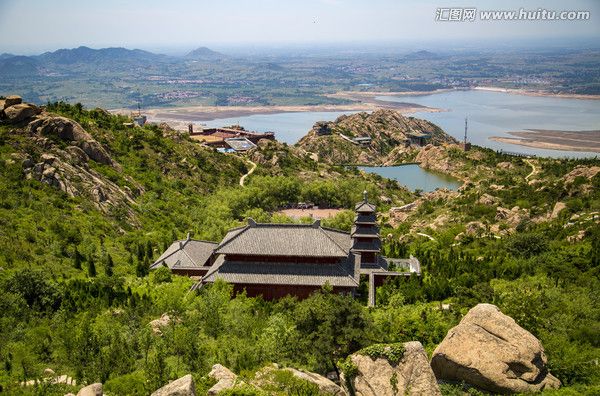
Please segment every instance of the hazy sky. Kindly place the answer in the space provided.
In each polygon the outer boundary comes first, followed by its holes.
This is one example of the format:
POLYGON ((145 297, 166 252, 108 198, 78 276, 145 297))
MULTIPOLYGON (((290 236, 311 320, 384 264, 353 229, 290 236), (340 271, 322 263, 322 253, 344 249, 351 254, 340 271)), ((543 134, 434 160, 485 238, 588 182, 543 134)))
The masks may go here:
POLYGON ((127 1, 111 0, 95 1, 79 0, 0 0, 0 52, 26 54, 84 45, 95 48, 111 46, 152 49, 173 47, 192 48, 205 45, 215 47, 247 43, 262 44, 311 43, 359 43, 381 41, 403 43, 420 41, 431 42, 438 40, 515 40, 519 38, 561 38, 600 37, 600 0, 546 1, 499 1, 359 0, 216 0, 212 1, 172 0, 127 1), (550 10, 586 10, 592 12, 590 21, 511 21, 435 22, 436 8, 475 7, 479 10, 535 10, 539 8, 550 10))

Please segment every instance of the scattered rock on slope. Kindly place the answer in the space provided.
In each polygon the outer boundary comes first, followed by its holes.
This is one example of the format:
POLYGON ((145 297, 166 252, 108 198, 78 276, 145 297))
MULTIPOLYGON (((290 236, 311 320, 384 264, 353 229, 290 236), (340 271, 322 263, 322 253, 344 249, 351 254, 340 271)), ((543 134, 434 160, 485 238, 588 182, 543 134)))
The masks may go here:
POLYGON ((488 391, 500 393, 525 393, 560 387, 560 381, 549 373, 546 365, 547 361, 543 348, 539 340, 522 328, 511 318, 501 313, 496 306, 489 304, 480 304, 470 310, 457 326, 451 329, 433 354, 431 365, 438 379, 453 381, 462 381, 488 391))
POLYGON ((101 383, 95 383, 82 388, 77 394, 77 396, 102 396, 103 394, 103 387, 101 383))
POLYGON ((208 376, 218 381, 215 385, 208 390, 207 395, 212 396, 216 395, 220 392, 229 389, 233 388, 237 383, 237 375, 225 367, 220 364, 214 364, 212 369, 208 376))
POLYGON ((342 383, 346 387, 352 387, 353 392, 348 389, 348 393, 363 396, 425 395, 441 395, 438 384, 429 364, 428 358, 420 342, 414 341, 403 344, 404 350, 402 357, 395 362, 384 356, 378 356, 370 357, 359 352, 352 355, 348 358, 356 368, 356 375, 352 378, 345 378, 346 374, 342 374, 342 383))
POLYGON ((186 375, 172 382, 153 392, 151 396, 196 396, 195 390, 195 386, 193 378, 191 374, 186 375))

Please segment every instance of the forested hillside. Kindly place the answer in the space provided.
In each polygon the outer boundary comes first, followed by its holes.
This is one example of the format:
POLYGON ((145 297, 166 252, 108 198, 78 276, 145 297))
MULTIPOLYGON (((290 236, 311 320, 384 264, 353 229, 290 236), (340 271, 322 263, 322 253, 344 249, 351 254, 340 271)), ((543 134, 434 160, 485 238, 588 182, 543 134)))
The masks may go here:
MULTIPOLYGON (((47 383, 21 387, 20 382, 43 377, 47 367, 80 383, 103 382, 107 395, 149 394, 171 380, 192 373, 199 395, 215 382, 205 376, 215 362, 225 365, 244 378, 252 378, 255 371, 271 362, 324 373, 337 370, 347 355, 372 344, 419 340, 430 354, 468 309, 481 302, 491 302, 539 339, 545 347, 550 371, 564 384, 561 390, 543 392, 552 395, 598 394, 600 390, 600 294, 600 160, 520 159, 477 147, 465 154, 454 146, 443 147, 428 160, 432 167, 451 157, 451 168, 439 169, 467 180, 458 192, 411 193, 392 181, 311 159, 310 153, 279 143, 263 143, 248 156, 259 166, 241 188, 238 180, 249 169, 248 159, 219 153, 199 145, 165 126, 125 127, 126 118, 63 103, 53 103, 17 123, 0 125, 0 387, 7 394, 63 394, 77 391, 79 386, 47 383), (173 241, 190 232, 195 238, 217 241, 230 229, 250 217, 263 222, 293 222, 275 211, 288 204, 303 201, 350 209, 366 188, 378 207, 387 257, 417 256, 423 265, 423 275, 392 281, 379 290, 376 308, 366 308, 364 292, 358 299, 331 293, 328 288, 301 302, 289 297, 273 303, 240 295, 233 297, 231 286, 219 282, 191 293, 192 280, 159 270, 149 274, 148 266, 173 241), (413 210, 401 212, 387 210, 416 201, 413 210)), ((319 394, 307 384, 285 377, 270 394, 319 394)), ((324 224, 348 230, 354 215, 349 209, 324 224)), ((443 385, 442 392, 448 395, 461 394, 460 385, 443 385)), ((262 394, 248 385, 243 394, 262 394)))

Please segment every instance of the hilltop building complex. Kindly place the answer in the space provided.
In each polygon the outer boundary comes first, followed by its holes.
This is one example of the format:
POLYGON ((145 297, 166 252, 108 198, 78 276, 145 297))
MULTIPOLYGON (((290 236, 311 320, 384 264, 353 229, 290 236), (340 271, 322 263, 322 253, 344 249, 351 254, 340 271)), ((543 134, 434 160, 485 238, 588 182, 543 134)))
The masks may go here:
POLYGON ((175 274, 194 276, 198 279, 195 289, 221 279, 233 285, 235 293, 245 291, 250 296, 262 295, 266 299, 275 299, 289 295, 305 298, 326 284, 331 286, 334 292, 356 294, 360 283, 361 276, 368 277, 369 289, 369 305, 375 305, 375 288, 383 283, 387 278, 395 276, 409 276, 413 273, 420 274, 420 265, 418 260, 412 256, 408 259, 389 259, 381 256, 381 242, 376 219, 376 207, 367 200, 366 191, 362 202, 356 203, 354 224, 350 233, 323 227, 318 220, 311 224, 262 224, 249 219, 247 225, 230 230, 219 244, 189 239, 174 242, 150 268, 166 266, 175 274))

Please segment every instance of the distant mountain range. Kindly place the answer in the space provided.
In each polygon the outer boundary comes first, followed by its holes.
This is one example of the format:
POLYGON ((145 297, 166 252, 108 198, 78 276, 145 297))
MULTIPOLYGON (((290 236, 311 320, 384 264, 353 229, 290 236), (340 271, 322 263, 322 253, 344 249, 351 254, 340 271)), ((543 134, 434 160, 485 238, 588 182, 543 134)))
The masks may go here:
POLYGON ((419 51, 413 52, 405 56, 405 59, 410 60, 432 60, 439 59, 442 57, 441 56, 435 53, 425 50, 421 50, 419 51))
POLYGON ((214 51, 206 47, 200 47, 191 51, 185 55, 185 59, 186 58, 197 60, 214 60, 227 58, 224 54, 214 51))
MULTIPOLYGON (((84 46, 71 49, 63 49, 32 56, 26 56, 4 53, 0 55, 0 75, 12 77, 27 76, 34 76, 46 71, 56 71, 68 66, 84 65, 99 66, 107 66, 116 68, 138 66, 142 66, 150 62, 155 63, 165 62, 166 63, 177 62, 181 57, 168 56, 138 49, 129 49, 118 47, 95 49, 84 46)), ((228 58, 224 55, 205 47, 200 47, 188 53, 184 58, 189 59, 211 61, 228 58)))
POLYGON ((93 62, 136 61, 153 61, 159 59, 166 58, 166 55, 158 55, 150 52, 137 49, 132 50, 120 47, 116 47, 99 49, 92 49, 88 47, 82 46, 74 49, 62 49, 52 52, 47 52, 35 57, 38 61, 60 64, 69 64, 93 62))

